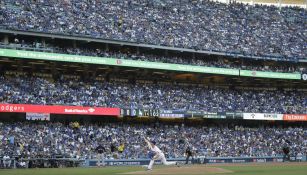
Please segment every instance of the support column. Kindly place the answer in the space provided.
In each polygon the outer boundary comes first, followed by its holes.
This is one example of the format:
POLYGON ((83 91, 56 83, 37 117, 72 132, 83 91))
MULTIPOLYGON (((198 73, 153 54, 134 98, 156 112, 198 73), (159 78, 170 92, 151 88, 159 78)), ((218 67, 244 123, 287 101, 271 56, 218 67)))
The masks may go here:
POLYGON ((73 43, 73 48, 76 48, 77 46, 76 41, 75 40, 71 41, 73 42, 72 45, 73 43))
POLYGON ((3 39, 3 43, 5 44, 9 44, 9 39, 8 35, 5 35, 3 39))
POLYGON ((137 47, 137 51, 136 49, 137 53, 138 56, 140 52, 140 51, 139 47, 137 47))
POLYGON ((46 47, 46 43, 44 38, 42 38, 41 41, 42 46, 45 47, 46 47))
POLYGON ((107 42, 105 45, 105 51, 109 51, 109 44, 107 42))

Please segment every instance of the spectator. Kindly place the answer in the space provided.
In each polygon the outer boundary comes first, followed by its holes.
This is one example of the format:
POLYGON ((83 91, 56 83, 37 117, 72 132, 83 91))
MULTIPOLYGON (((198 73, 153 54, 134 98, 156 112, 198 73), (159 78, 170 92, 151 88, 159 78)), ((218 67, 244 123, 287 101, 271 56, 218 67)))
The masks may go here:
POLYGON ((32 31, 55 34, 82 36, 157 45, 211 51, 237 55, 276 58, 295 61, 306 58, 306 35, 305 31, 306 17, 305 19, 306 10, 296 7, 284 7, 280 8, 273 6, 254 5, 252 6, 240 3, 235 3, 225 4, 208 0, 190 2, 188 1, 179 3, 175 0, 161 1, 150 3, 146 0, 132 1, 128 0, 122 1, 113 0, 103 1, 71 0, 68 4, 58 0, 54 1, 47 0, 30 3, 24 0, 18 1, 4 1, 0 9, 0 20, 1 28, 12 30, 32 31))
MULTIPOLYGON (((168 158, 184 157, 185 149, 188 145, 184 144, 179 144, 179 140, 183 138, 181 133, 186 133, 189 140, 189 144, 193 145, 193 152, 195 152, 195 156, 220 157, 228 157, 273 156, 283 156, 283 144, 285 140, 290 141, 288 145, 292 154, 296 155, 299 153, 306 153, 307 146, 305 141, 307 133, 306 129, 298 127, 290 128, 257 128, 239 127, 240 130, 224 126, 217 127, 211 126, 196 126, 192 127, 161 124, 158 128, 148 125, 136 124, 132 125, 126 124, 110 124, 98 125, 92 124, 80 125, 80 129, 76 130, 67 125, 59 123, 0 123, 0 132, 5 134, 8 133, 13 133, 16 141, 24 144, 24 149, 20 150, 21 155, 28 158, 50 158, 54 154, 64 158, 75 158, 79 155, 81 159, 91 158, 92 150, 96 150, 99 145, 106 148, 110 142, 103 136, 108 135, 112 136, 113 145, 120 145, 120 143, 130 143, 124 146, 124 151, 114 158, 127 158, 131 159, 142 158, 147 158, 146 151, 146 145, 139 140, 143 139, 139 136, 139 132, 146 133, 148 137, 153 138, 161 145, 161 149, 166 152, 168 158), (81 144, 80 138, 84 139, 81 144)), ((9 160, 14 157, 19 149, 17 145, 7 144, 1 144, 0 147, 6 154, 1 156, 9 156, 4 159, 9 160)), ((106 149, 104 153, 105 157, 113 158, 114 149, 110 151, 106 149)), ((9 167, 10 163, 6 163, 5 167, 9 167)))
MULTIPOLYGON (((84 106, 118 107, 125 109, 145 109, 188 110, 201 110, 209 112, 226 112, 230 111, 260 113, 301 114, 307 113, 306 92, 302 91, 262 90, 255 90, 233 89, 209 87, 204 87, 199 85, 183 84, 166 84, 162 82, 154 83, 146 83, 138 82, 134 84, 126 82, 116 81, 95 81, 94 79, 84 81, 81 79, 77 80, 61 77, 63 78, 53 80, 29 76, 21 76, 10 75, 6 76, 0 76, 0 103, 23 104, 63 105, 84 106)), ((14 137, 6 137, 10 142, 14 142, 14 137)))
POLYGON ((4 168, 10 168, 11 164, 11 159, 9 155, 7 154, 3 156, 3 162, 4 168))
POLYGON ((98 154, 98 158, 97 156, 98 160, 97 165, 99 166, 103 165, 101 166, 105 166, 105 155, 104 155, 106 151, 105 147, 100 143, 98 147, 97 146, 96 151, 98 154))
POLYGON ((303 63, 299 64, 295 62, 288 62, 285 65, 284 62, 275 62, 273 65, 271 61, 267 63, 265 62, 248 60, 244 59, 238 61, 237 59, 229 59, 218 57, 212 58, 212 59, 205 57, 198 56, 194 58, 189 57, 191 56, 184 57, 179 54, 176 56, 165 56, 149 54, 139 53, 135 53, 131 51, 114 51, 116 50, 108 51, 104 51, 100 49, 90 48, 80 48, 60 47, 49 44, 44 47, 35 47, 42 44, 36 42, 32 43, 27 43, 27 45, 24 40, 22 45, 10 43, 6 44, 0 42, 0 47, 14 49, 26 49, 38 51, 59 53, 90 56, 103 57, 121 59, 126 59, 142 61, 159 62, 167 63, 180 64, 200 66, 205 66, 221 68, 228 68, 261 71, 286 72, 304 72, 306 69, 303 63))

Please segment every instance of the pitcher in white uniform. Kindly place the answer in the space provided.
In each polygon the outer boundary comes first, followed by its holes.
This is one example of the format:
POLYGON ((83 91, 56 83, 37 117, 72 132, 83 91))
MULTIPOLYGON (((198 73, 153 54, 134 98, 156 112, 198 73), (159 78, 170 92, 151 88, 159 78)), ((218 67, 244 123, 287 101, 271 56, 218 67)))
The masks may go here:
POLYGON ((177 162, 173 162, 167 161, 164 154, 156 145, 155 141, 152 141, 150 142, 148 137, 147 139, 144 137, 145 142, 147 143, 150 150, 155 153, 155 154, 151 160, 147 168, 147 170, 152 170, 153 165, 156 160, 161 160, 161 162, 165 165, 175 165, 179 166, 177 162))

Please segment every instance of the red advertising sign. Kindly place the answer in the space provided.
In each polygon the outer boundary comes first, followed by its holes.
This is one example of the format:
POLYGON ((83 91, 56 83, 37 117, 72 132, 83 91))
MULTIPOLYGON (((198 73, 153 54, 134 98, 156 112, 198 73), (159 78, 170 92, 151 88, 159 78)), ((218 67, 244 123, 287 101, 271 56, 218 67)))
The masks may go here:
POLYGON ((118 108, 112 108, 96 107, 92 107, 72 106, 61 106, 43 105, 39 105, 19 104, 0 104, 0 112, 22 113, 40 113, 61 114, 70 114, 91 115, 102 115, 115 116, 119 116, 120 114, 120 109, 118 108))
POLYGON ((283 116, 283 120, 290 121, 307 121, 307 114, 284 114, 283 116))

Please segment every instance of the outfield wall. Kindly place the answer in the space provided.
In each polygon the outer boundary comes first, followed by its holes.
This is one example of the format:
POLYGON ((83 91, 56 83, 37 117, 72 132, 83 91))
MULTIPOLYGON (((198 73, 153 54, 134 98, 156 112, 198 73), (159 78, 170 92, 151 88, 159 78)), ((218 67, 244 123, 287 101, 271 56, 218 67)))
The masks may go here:
MULTIPOLYGON (((36 167, 43 168, 54 167, 52 168, 61 167, 96 167, 98 160, 96 159, 87 159, 65 158, 44 158, 22 159, 15 160, 17 159, 11 159, 10 168, 21 168, 19 162, 25 162, 25 168, 34 168, 36 167), (39 166, 30 166, 30 162, 39 162, 39 166)), ((235 163, 255 163, 278 162, 284 162, 283 156, 277 156, 275 157, 199 157, 195 159, 193 163, 198 164, 214 164, 235 163)), ((151 159, 105 159, 105 166, 137 166, 148 165, 151 159)), ((307 162, 307 155, 299 156, 290 156, 290 162, 307 162)), ((184 164, 185 162, 185 158, 177 158, 175 159, 168 159, 168 161, 175 161, 184 164)), ((2 157, 0 157, 0 168, 3 168, 3 164, 2 157)), ((156 161, 155 164, 161 164, 161 161, 156 161)), ((191 161, 188 162, 191 163, 191 161)))
MULTIPOLYGON (((195 163, 202 164, 225 163, 252 163, 252 162, 256 163, 277 162, 284 162, 284 160, 283 156, 277 156, 275 157, 219 157, 221 158, 215 157, 203 157, 197 158, 195 159, 195 163)), ((150 161, 150 159, 118 159, 116 160, 112 159, 108 159, 104 161, 107 166, 122 166, 141 165, 148 165, 150 161)), ((297 162, 301 161, 305 161, 307 160, 307 156, 305 155, 301 157, 295 156, 290 156, 290 161, 297 162)), ((92 159, 90 160, 86 160, 84 166, 88 167, 92 167, 97 165, 97 161, 96 159, 92 159)), ((175 159, 168 159, 168 161, 176 161, 181 163, 185 163, 185 159, 183 158, 179 158, 175 159)), ((156 160, 155 164, 161 164, 161 162, 156 160)))

